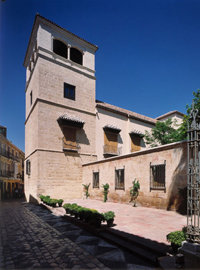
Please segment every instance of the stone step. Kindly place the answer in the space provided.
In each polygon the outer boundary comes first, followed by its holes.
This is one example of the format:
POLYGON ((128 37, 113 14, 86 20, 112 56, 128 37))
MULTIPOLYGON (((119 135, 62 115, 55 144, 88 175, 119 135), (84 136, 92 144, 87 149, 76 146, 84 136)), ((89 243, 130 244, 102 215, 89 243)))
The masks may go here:
POLYGON ((160 253, 159 255, 153 251, 148 249, 148 247, 139 245, 138 243, 131 242, 126 239, 116 235, 112 234, 107 231, 106 231, 99 233, 99 236, 112 243, 118 246, 122 247, 126 249, 130 252, 136 254, 140 257, 144 259, 146 261, 148 261, 152 263, 156 266, 158 265, 158 257, 160 257, 160 253))

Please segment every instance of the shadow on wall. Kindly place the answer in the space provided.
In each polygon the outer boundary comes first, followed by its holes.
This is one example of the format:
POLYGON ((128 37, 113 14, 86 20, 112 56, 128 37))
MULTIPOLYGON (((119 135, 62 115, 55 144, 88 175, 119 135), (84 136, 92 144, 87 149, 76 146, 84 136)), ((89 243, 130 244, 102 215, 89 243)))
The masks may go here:
POLYGON ((182 156, 178 165, 174 172, 169 190, 168 201, 167 210, 175 210, 179 213, 183 215, 187 215, 187 152, 186 143, 183 148, 182 156))
POLYGON ((77 142, 82 144, 89 145, 90 145, 90 143, 88 139, 87 135, 84 130, 85 129, 81 129, 77 134, 77 142))
POLYGON ((30 194, 29 197, 29 198, 28 202, 31 203, 35 204, 39 204, 38 200, 30 194))

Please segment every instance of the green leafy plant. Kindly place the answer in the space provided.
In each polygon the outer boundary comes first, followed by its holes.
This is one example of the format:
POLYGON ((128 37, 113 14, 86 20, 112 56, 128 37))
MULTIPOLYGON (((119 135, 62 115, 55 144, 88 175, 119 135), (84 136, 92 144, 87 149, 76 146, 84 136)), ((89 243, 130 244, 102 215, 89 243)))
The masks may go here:
POLYGON ((104 218, 104 219, 107 223, 108 226, 112 226, 114 221, 115 215, 116 214, 112 211, 109 211, 103 214, 104 218))
POLYGON ((40 195, 39 197, 41 200, 42 202, 45 197, 44 195, 40 195))
POLYGON ((63 207, 65 210, 67 214, 71 213, 69 212, 70 206, 72 204, 68 203, 66 204, 64 204, 63 207))
POLYGON ((140 185, 139 181, 135 178, 133 182, 132 183, 133 185, 130 190, 130 195, 131 197, 130 202, 133 202, 133 206, 136 207, 136 200, 139 194, 140 186, 140 185))
POLYGON ((102 185, 102 186, 104 190, 103 189, 104 198, 104 202, 108 201, 107 200, 109 189, 109 184, 107 183, 105 184, 102 185))
POLYGON ((62 207, 63 201, 63 199, 58 199, 60 200, 57 200, 59 207, 62 207))
POLYGON ((89 189, 90 183, 88 184, 81 184, 83 185, 86 198, 86 199, 90 196, 89 191, 89 189))
POLYGON ((75 204, 71 204, 67 203, 69 204, 64 204, 63 207, 68 215, 69 213, 70 215, 76 217, 74 218, 78 218, 83 221, 93 226, 98 227, 102 224, 101 223, 104 219, 103 215, 97 211, 98 210, 83 207, 74 203, 75 204))
POLYGON ((186 240, 186 232, 185 234, 184 230, 180 231, 178 231, 170 232, 166 237, 168 242, 170 242, 172 246, 173 249, 174 247, 174 250, 178 249, 178 247, 181 247, 182 243, 182 242, 186 240))
POLYGON ((179 141, 186 139, 186 136, 185 127, 183 127, 183 124, 178 127, 179 128, 175 128, 173 127, 177 124, 174 122, 173 122, 171 118, 170 118, 165 121, 161 122, 162 121, 157 121, 154 128, 152 128, 151 132, 145 131, 145 136, 144 136, 146 143, 147 144, 148 144, 152 147, 157 147, 155 146, 167 144, 179 141))

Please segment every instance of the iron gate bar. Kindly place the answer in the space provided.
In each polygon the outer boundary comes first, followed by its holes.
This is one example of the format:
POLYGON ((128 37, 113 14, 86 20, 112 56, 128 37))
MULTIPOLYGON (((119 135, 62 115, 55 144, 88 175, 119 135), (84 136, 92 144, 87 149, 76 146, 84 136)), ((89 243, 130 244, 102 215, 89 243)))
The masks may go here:
POLYGON ((187 148, 187 202, 187 233, 188 241, 193 242, 200 243, 200 173, 199 175, 200 167, 200 120, 199 113, 198 109, 194 109, 194 103, 193 101, 192 108, 188 122, 188 129, 187 133, 188 137, 187 148))

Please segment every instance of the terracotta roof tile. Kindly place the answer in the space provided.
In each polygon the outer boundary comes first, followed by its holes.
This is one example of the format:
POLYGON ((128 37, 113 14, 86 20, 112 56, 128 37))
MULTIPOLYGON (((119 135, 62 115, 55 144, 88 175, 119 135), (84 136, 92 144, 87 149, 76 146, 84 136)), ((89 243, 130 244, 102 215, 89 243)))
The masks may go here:
POLYGON ((110 111, 122 114, 123 115, 129 116, 131 118, 139 120, 145 122, 149 123, 154 124, 158 121, 157 120, 140 114, 133 112, 129 110, 124 109, 110 104, 97 100, 96 101, 96 107, 104 109, 110 111))

